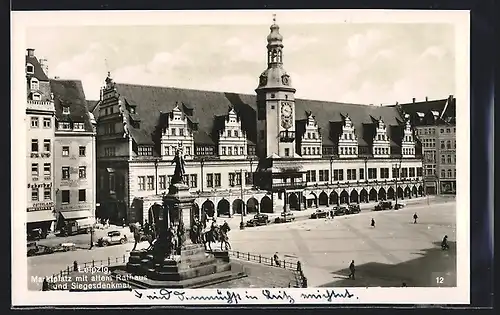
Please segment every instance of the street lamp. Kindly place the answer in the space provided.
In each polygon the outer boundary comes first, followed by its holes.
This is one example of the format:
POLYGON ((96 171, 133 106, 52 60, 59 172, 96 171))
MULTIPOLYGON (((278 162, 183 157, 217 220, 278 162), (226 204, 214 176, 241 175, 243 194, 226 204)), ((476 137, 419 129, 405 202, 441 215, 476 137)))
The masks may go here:
POLYGON ((329 181, 332 185, 333 183, 333 163, 334 157, 332 156, 330 156, 330 181, 329 181))
POLYGON ((402 161, 401 159, 399 162, 399 164, 396 163, 392 165, 394 170, 396 170, 395 185, 395 207, 397 207, 398 201, 398 178, 399 178, 402 161))
POLYGON ((243 200, 243 169, 240 169, 240 183, 241 203, 241 216, 240 229, 243 230, 244 228, 244 222, 243 218, 244 212, 244 208, 245 204, 243 200))
POLYGON ((155 195, 158 195, 158 160, 160 159, 156 158, 155 158, 154 162, 155 170, 155 195))

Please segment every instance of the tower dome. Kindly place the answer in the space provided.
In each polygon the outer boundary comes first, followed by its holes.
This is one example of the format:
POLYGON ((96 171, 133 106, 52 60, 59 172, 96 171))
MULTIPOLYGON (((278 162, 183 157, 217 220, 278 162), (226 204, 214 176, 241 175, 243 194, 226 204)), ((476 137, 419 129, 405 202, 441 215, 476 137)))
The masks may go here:
POLYGON ((283 41, 283 37, 279 32, 279 27, 275 22, 275 17, 273 20, 273 23, 270 28, 271 31, 267 38, 268 43, 271 44, 275 42, 279 42, 283 41))

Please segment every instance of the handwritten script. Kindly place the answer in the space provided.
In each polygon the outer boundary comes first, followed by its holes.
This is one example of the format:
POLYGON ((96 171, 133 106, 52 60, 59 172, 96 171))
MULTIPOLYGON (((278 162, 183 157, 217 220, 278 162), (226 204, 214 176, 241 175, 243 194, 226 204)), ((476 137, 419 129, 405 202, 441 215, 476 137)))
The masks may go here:
POLYGON ((338 291, 331 289, 326 289, 308 290, 305 292, 299 290, 267 289, 247 291, 239 290, 217 289, 208 293, 194 290, 159 289, 161 290, 147 290, 145 291, 133 290, 133 293, 136 298, 152 301, 192 302, 196 303, 211 302, 218 302, 226 304, 236 304, 250 302, 255 303, 264 303, 268 302, 293 304, 306 302, 311 303, 332 302, 338 299, 345 300, 356 299, 360 298, 344 288, 338 291))

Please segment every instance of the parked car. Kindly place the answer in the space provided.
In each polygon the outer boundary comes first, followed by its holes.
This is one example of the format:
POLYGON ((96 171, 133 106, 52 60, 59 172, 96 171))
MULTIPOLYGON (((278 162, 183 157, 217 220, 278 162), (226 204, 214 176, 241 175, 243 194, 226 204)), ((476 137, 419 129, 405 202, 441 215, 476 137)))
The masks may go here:
POLYGON ((257 214, 253 217, 254 218, 247 221, 246 226, 249 227, 255 226, 266 225, 271 222, 270 221, 268 215, 264 214, 257 214))
POLYGON ((391 209, 393 208, 392 203, 393 202, 387 201, 381 201, 375 206, 374 210, 377 211, 391 209))
POLYGON ((282 212, 280 217, 278 217, 275 219, 275 223, 282 223, 291 222, 295 220, 294 214, 292 212, 288 211, 286 212, 282 212))
POLYGON ((29 241, 36 241, 41 239, 45 239, 47 236, 47 232, 43 230, 40 228, 34 228, 29 232, 27 237, 29 241))
POLYGON ((119 231, 112 231, 107 233, 107 236, 102 237, 98 239, 97 245, 100 246, 104 247, 110 245, 120 244, 124 244, 128 241, 127 236, 123 234, 119 231))
POLYGON ((311 214, 310 218, 313 219, 322 218, 326 218, 327 216, 327 212, 320 209, 318 209, 313 213, 311 214))
POLYGON ((405 204, 400 203, 396 203, 398 204, 395 204, 394 209, 397 210, 405 207, 405 204))
POLYGON ((341 216, 347 214, 348 214, 348 208, 341 206, 340 207, 336 207, 338 208, 334 211, 334 215, 337 216, 341 216))
POLYGON ((48 254, 50 254, 54 252, 52 248, 46 246, 40 245, 36 242, 31 242, 27 243, 27 255, 28 257, 33 256, 48 254))
POLYGON ((361 212, 359 204, 351 204, 350 206, 349 204, 348 210, 349 214, 354 214, 359 213, 361 212))

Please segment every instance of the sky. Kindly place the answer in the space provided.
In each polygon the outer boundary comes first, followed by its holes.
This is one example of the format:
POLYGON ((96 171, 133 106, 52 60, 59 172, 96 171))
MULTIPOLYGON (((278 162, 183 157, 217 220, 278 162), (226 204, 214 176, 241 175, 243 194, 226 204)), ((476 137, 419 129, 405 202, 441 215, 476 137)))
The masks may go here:
MULTIPOLYGON (((113 26, 108 25, 49 27, 40 26, 27 31, 26 48, 35 48, 35 56, 48 59, 49 77, 82 80, 87 100, 97 100, 108 70, 116 82, 207 90, 255 94, 259 76, 266 68, 266 40, 272 20, 270 13, 269 23, 256 25, 167 25, 113 26)), ((284 38, 283 62, 285 70, 290 74, 297 98, 302 98, 360 104, 384 104, 407 103, 413 100, 442 99, 455 92, 455 55, 454 28, 452 24, 408 24, 352 23, 312 24, 289 23, 280 25, 278 18, 277 23, 284 38)))

